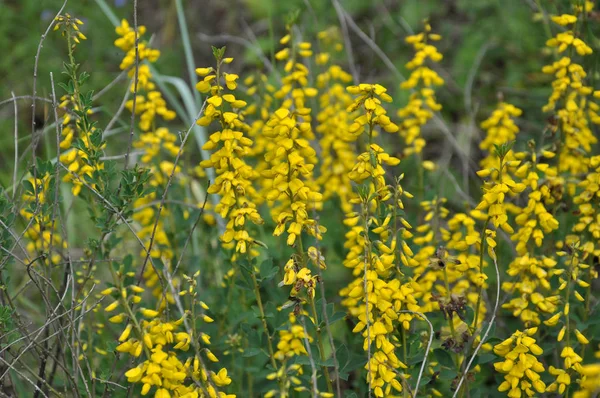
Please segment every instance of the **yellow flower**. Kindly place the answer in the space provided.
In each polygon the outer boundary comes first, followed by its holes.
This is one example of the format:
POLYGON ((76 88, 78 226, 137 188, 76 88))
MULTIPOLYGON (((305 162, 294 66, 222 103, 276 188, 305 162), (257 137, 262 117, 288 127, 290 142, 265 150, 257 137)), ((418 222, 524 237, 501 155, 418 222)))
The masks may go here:
POLYGON ((543 394, 546 390, 546 386, 539 374, 544 371, 544 366, 535 358, 543 353, 542 349, 537 345, 535 339, 531 337, 536 334, 537 328, 531 328, 523 332, 517 331, 509 338, 498 344, 494 348, 494 352, 505 359, 505 361, 494 363, 494 368, 499 372, 505 374, 504 381, 498 388, 499 392, 509 391, 507 396, 514 397, 520 397, 522 391, 528 396, 534 396, 536 391, 543 394))

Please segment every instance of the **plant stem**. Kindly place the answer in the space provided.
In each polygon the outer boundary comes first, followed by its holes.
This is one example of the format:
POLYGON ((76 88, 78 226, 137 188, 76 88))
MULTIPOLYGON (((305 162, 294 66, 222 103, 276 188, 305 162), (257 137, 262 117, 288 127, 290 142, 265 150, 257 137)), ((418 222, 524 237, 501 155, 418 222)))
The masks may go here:
POLYGON ((259 309, 264 330, 268 340, 268 347, 270 358, 270 362, 276 372, 277 366, 275 360, 274 352, 273 347, 272 337, 269 331, 267 323, 261 296, 259 286, 253 269, 251 275, 254 287, 254 291, 257 302, 259 309))
POLYGON ((325 355, 324 346, 322 341, 321 330, 320 326, 317 312, 314 298, 309 298, 310 304, 312 311, 317 338, 318 345, 320 354, 321 365, 327 384, 328 392, 332 394, 333 389, 330 376, 329 371, 327 366, 323 364, 325 361, 325 355))

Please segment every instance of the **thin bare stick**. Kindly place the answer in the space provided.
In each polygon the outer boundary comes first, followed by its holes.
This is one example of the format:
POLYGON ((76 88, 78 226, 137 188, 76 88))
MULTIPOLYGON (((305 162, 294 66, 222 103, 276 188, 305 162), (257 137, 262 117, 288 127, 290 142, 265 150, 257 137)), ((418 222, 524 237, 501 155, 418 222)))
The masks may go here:
MULTIPOLYGON (((125 108, 131 92, 130 91, 130 86, 132 82, 130 78, 130 83, 127 85, 126 92, 122 101, 118 109, 109 122, 103 131, 103 137, 104 139, 107 135, 105 133, 111 130, 111 129, 118 119, 125 108)), ((132 113, 134 109, 135 108, 132 108, 132 113)), ((125 157, 127 159, 127 153, 125 157)), ((134 98, 134 102, 135 104, 135 100, 134 98)))
MULTIPOLYGON (((327 302, 322 269, 319 265, 317 268, 320 281, 319 283, 320 287, 322 307, 323 318, 325 322, 325 326, 332 352, 332 356, 334 364, 336 391, 338 397, 342 397, 341 390, 339 372, 339 363, 337 357, 336 348, 334 342, 333 335, 331 332, 329 317, 327 313, 327 302)), ((319 227, 318 225, 319 219, 318 214, 316 214, 316 209, 314 209, 316 223, 315 228, 315 232, 317 232, 319 227)), ((318 238, 315 241, 317 251, 321 256, 321 251, 318 238)))
MULTIPOLYGON (((39 42, 36 54, 34 63, 33 80, 33 92, 32 97, 37 99, 37 77, 38 63, 43 43, 47 35, 55 24, 57 17, 59 17, 66 6, 68 0, 65 0, 56 15, 52 20, 48 26, 46 30, 42 35, 39 42)), ((35 133, 36 124, 35 121, 36 101, 32 101, 32 161, 35 166, 36 149, 37 143, 35 133)))
POLYGON ((131 112, 130 132, 126 154, 124 164, 124 170, 128 170, 128 161, 133 141, 133 137, 135 129, 136 104, 137 98, 137 94, 139 79, 139 36, 137 16, 137 0, 134 0, 133 5, 134 10, 133 15, 134 22, 135 44, 135 61, 133 95, 133 100, 131 112))
POLYGON ((4 100, 0 102, 0 106, 4 105, 5 104, 19 100, 24 100, 39 101, 49 103, 53 102, 50 99, 43 97, 27 95, 23 95, 21 96, 14 96, 9 99, 4 100))
POLYGON ((332 0, 332 2, 336 11, 341 27, 348 59, 348 66, 350 70, 353 77, 353 81, 355 84, 359 82, 359 76, 354 59, 352 45, 349 35, 345 14, 345 12, 337 0, 332 0))
MULTIPOLYGON (((197 204, 189 203, 179 200, 166 199, 165 203, 178 205, 184 207, 186 207, 192 209, 197 209, 199 208, 197 204)), ((155 206, 160 204, 162 202, 159 200, 154 200, 156 201, 149 202, 133 209, 135 213, 146 208, 155 206)))
MULTIPOLYGON (((62 164, 59 164, 62 168, 74 177, 80 182, 88 189, 101 199, 105 204, 107 209, 114 213, 128 228, 132 233, 137 240, 141 247, 143 251, 149 254, 149 249, 147 249, 142 241, 136 233, 132 226, 122 214, 99 192, 91 186, 82 178, 76 173, 70 170, 62 164)), ((159 271, 156 269, 152 260, 150 260, 155 272, 159 271)))
POLYGON ((472 106, 472 91, 475 77, 488 50, 493 47, 494 43, 488 41, 481 47, 476 55, 475 59, 469 71, 465 85, 464 92, 464 106, 466 111, 470 113, 472 106))
POLYGON ((311 368, 311 374, 312 394, 313 398, 317 398, 319 394, 318 392, 317 375, 317 370, 316 365, 312 356, 312 352, 308 338, 308 332, 306 327, 305 316, 302 316, 301 319, 302 324, 304 333, 304 338, 303 338, 309 361, 311 368))
MULTIPOLYGON (((62 124, 58 122, 58 117, 55 87, 52 72, 50 72, 50 76, 52 95, 52 106, 54 113, 56 134, 57 158, 55 174, 55 189, 54 202, 52 208, 51 226, 50 230, 49 249, 48 251, 51 256, 53 247, 57 209, 60 205, 59 200, 59 188, 58 190, 60 155, 60 140, 62 124)), ((39 379, 38 386, 42 387, 41 380, 45 380, 46 363, 50 354, 46 341, 43 346, 43 353, 41 357, 38 374, 39 379)), ((66 292, 68 288, 69 272, 69 268, 65 266, 63 281, 62 285, 60 289, 66 292)), ((48 384, 52 383, 58 360, 55 359, 52 371, 48 380, 48 384)), ((48 282, 50 286, 54 289, 58 297, 61 297, 52 284, 48 282)), ((61 344, 56 344, 57 350, 60 350, 61 344)), ((36 398, 40 395, 36 392, 33 397, 36 398)), ((43 387, 44 392, 48 391, 46 387, 43 387)), ((62 320, 60 320, 58 325, 62 325, 62 320)), ((46 333, 50 330, 48 328, 46 333)))
POLYGON ((351 29, 373 50, 384 63, 387 67, 394 75, 399 81, 404 82, 406 79, 398 70, 391 60, 379 46, 364 32, 360 28, 348 13, 344 9, 338 2, 338 0, 333 0, 335 6, 337 2, 336 11, 338 6, 341 13, 344 17, 351 29))
POLYGON ((92 97, 92 101, 96 101, 97 100, 107 92, 114 86, 118 83, 120 82, 120 80, 127 76, 129 69, 126 69, 119 73, 115 79, 105 86, 105 87, 92 97))
POLYGON ((428 323, 430 331, 429 335, 429 339, 428 343, 420 370, 418 376, 412 397, 417 397, 419 385, 425 369, 426 363, 432 343, 434 334, 433 326, 427 317, 423 313, 407 310, 403 310, 399 313, 408 313, 419 316, 425 320, 428 323))
POLYGON ((14 361, 12 364, 0 357, 0 361, 4 363, 11 369, 19 376, 25 380, 35 388, 36 392, 37 393, 41 393, 44 397, 48 398, 48 396, 43 392, 39 386, 30 379, 24 374, 14 367, 14 361))
MULTIPOLYGON (((27 251, 21 244, 20 241, 16 235, 14 231, 12 231, 0 218, 0 226, 2 226, 11 236, 17 242, 19 247, 25 256, 28 262, 31 260, 27 251)), ((11 255, 15 256, 14 255, 11 250, 10 252, 4 248, 2 247, 3 251, 4 250, 11 255)), ((20 261, 21 261, 18 257, 14 257, 20 261)), ((0 266, 0 270, 2 269, 0 266)))
POLYGON ((125 387, 117 383, 109 381, 110 380, 105 380, 98 378, 94 377, 94 380, 96 380, 103 384, 107 384, 112 385, 119 388, 126 390, 127 390, 127 387, 125 387))
MULTIPOLYGON (((160 205, 158 209, 146 255, 137 281, 138 287, 141 282, 145 269, 151 253, 160 217, 166 198, 168 192, 174 176, 177 166, 185 145, 193 128, 203 113, 206 105, 206 100, 205 100, 195 119, 184 135, 177 154, 174 160, 172 169, 168 179, 162 196, 160 205)), ((158 278, 162 281, 162 278, 158 278)))
POLYGON ((14 163, 13 178, 12 182, 13 186, 13 200, 15 200, 16 190, 16 186, 18 167, 18 110, 17 103, 15 95, 13 91, 11 91, 11 95, 13 100, 14 106, 14 163))
MULTIPOLYGON (((102 161, 117 160, 124 159, 126 155, 127 154, 123 154, 119 155, 109 156, 104 156, 100 157, 101 162, 102 161)), ((134 155, 141 155, 145 153, 146 152, 140 151, 133 151, 129 154, 134 155)))
MULTIPOLYGON (((194 232, 204 212, 207 202, 209 194, 205 192, 205 198, 197 218, 190 232, 187 237, 183 247, 178 261, 173 271, 173 274, 176 275, 179 267, 182 261, 184 254, 194 232)), ((208 183, 207 190, 210 186, 210 180, 208 183)))
POLYGON ((493 260, 497 278, 497 292, 493 313, 487 328, 479 343, 473 353, 462 374, 452 398, 455 398, 459 392, 462 385, 474 360, 476 357, 478 352, 482 346, 484 344, 493 325, 497 314, 499 304, 500 296, 500 275, 496 257, 494 255, 493 260))

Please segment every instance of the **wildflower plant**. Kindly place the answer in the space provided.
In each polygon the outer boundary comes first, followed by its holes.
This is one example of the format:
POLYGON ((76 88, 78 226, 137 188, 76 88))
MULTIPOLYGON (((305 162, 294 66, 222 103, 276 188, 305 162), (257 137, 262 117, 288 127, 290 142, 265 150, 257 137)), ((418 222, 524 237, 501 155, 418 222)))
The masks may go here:
POLYGON ((452 34, 433 18, 422 23, 423 31, 403 37, 411 52, 398 52, 402 62, 391 61, 372 35, 365 34, 340 2, 333 2, 340 26, 323 28, 310 4, 269 29, 269 36, 246 44, 258 54, 259 64, 233 46, 211 47, 210 56, 196 66, 181 2, 175 1, 189 73, 188 80, 162 74, 161 69, 178 50, 166 46, 168 32, 157 36, 135 18, 117 23, 111 38, 114 81, 101 89, 81 51, 103 37, 85 19, 61 11, 48 28, 65 49, 63 71, 50 74, 49 92, 19 99, 45 103, 48 123, 40 128, 33 119, 30 147, 20 149, 18 97, 0 103, 15 103, 16 122, 13 183, 0 187, 0 388, 6 396, 30 396, 279 397, 510 397, 557 396, 587 398, 600 393, 597 284, 600 252, 600 156, 598 150, 597 42, 593 25, 599 17, 594 2, 536 4, 547 37, 539 54, 531 57, 539 72, 520 84, 539 84, 541 89, 524 100, 506 84, 489 97, 477 91, 489 81, 474 75, 485 63, 472 68, 463 95, 444 54, 453 61, 452 34), (476 90, 478 106, 463 113, 456 98, 476 90), (362 56, 372 49, 393 73, 386 75, 362 56), (271 54, 261 53, 263 44, 270 43, 271 54))

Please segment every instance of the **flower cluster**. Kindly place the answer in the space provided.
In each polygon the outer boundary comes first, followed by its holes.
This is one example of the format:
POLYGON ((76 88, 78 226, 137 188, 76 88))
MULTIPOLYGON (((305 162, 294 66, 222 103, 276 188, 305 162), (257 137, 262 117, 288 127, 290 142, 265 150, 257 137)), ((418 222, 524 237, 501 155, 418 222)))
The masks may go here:
MULTIPOLYGON (((589 99, 593 92, 592 87, 586 85, 585 80, 587 74, 582 65, 577 63, 571 56, 573 50, 580 56, 585 56, 592 53, 592 49, 582 40, 575 36, 574 30, 570 29, 557 34, 546 43, 548 47, 555 48, 558 54, 563 54, 561 58, 549 65, 544 66, 542 71, 546 74, 553 75, 555 79, 552 83, 553 90, 548 102, 542 109, 546 112, 553 112, 558 120, 557 126, 560 130, 561 138, 561 146, 558 153, 559 159, 559 171, 567 171, 573 174, 587 171, 583 157, 582 152, 589 153, 592 149, 592 145, 598 142, 597 138, 591 130, 590 123, 599 124, 600 120, 598 113, 600 106, 589 99)), ((568 28, 575 25, 581 16, 564 14, 559 16, 553 16, 552 21, 562 27, 568 28)))
MULTIPOLYGON (((346 72, 338 65, 329 63, 330 58, 329 53, 323 52, 316 56, 318 63, 325 66, 326 70, 317 76, 317 88, 323 91, 319 98, 320 111, 316 117, 318 124, 315 130, 320 137, 319 141, 322 161, 320 168, 320 174, 317 181, 323 192, 323 200, 327 201, 330 197, 339 197, 342 212, 350 212, 352 208, 350 201, 352 194, 352 188, 349 173, 353 167, 356 156, 354 142, 357 136, 348 132, 355 115, 344 111, 354 102, 350 94, 346 91, 345 87, 352 79, 351 75, 346 72)), ((334 40, 336 31, 323 31, 318 34, 323 46, 333 43, 337 46, 342 46, 334 40)))
POLYGON ((251 181, 259 175, 243 159, 248 155, 253 142, 244 134, 250 129, 243 121, 243 116, 240 110, 247 106, 246 102, 235 97, 238 75, 221 72, 223 65, 231 62, 232 58, 223 58, 222 54, 217 54, 217 68, 199 68, 195 71, 204 79, 196 86, 201 92, 211 94, 206 100, 207 105, 203 115, 198 121, 199 125, 206 126, 215 120, 219 122, 220 130, 212 134, 202 149, 215 151, 199 165, 203 168, 213 167, 216 171, 217 178, 207 191, 211 194, 218 194, 221 198, 214 210, 228 221, 221 238, 226 247, 235 248, 236 253, 244 254, 248 252, 252 257, 259 254, 253 247, 254 241, 249 232, 245 221, 262 225, 263 221, 253 200, 257 195, 251 181))
POLYGON ((380 397, 393 395, 392 391, 401 392, 403 388, 398 373, 407 368, 405 357, 402 362, 395 353, 396 348, 406 343, 406 332, 409 328, 412 317, 401 310, 417 311, 419 307, 413 295, 414 291, 410 281, 400 281, 399 264, 407 266, 412 262, 413 253, 405 240, 411 237, 410 226, 397 210, 405 208, 401 196, 413 197, 400 186, 401 176, 391 187, 385 180, 384 164, 392 166, 399 164, 400 160, 389 155, 379 146, 373 142, 377 127, 391 133, 398 131, 398 126, 391 121, 382 105, 382 101, 390 102, 391 98, 383 86, 367 84, 347 87, 348 92, 358 96, 348 110, 353 112, 360 109, 360 113, 350 127, 350 132, 359 135, 366 132, 368 136, 368 150, 357 157, 355 165, 349 174, 350 179, 363 186, 350 202, 360 206, 360 212, 349 212, 344 223, 352 229, 346 234, 345 247, 349 250, 343 265, 351 269, 355 279, 339 293, 345 299, 341 302, 358 321, 352 332, 363 334, 364 341, 363 348, 369 354, 365 368, 367 372, 367 381, 375 396, 380 397), (378 217, 374 210, 384 208, 383 217, 378 217), (402 336, 402 343, 398 337, 398 327, 402 336), (369 238, 373 233, 377 240, 369 238))
POLYGON ((139 26, 137 32, 130 26, 126 20, 122 20, 121 25, 116 28, 116 32, 121 37, 114 41, 115 46, 122 50, 125 54, 120 66, 121 70, 127 71, 127 75, 132 81, 130 89, 136 96, 135 101, 131 99, 126 102, 126 108, 133 112, 135 103, 135 113, 140 115, 139 127, 144 131, 152 131, 156 129, 155 122, 156 114, 166 121, 173 120, 176 116, 175 112, 167 108, 166 101, 162 98, 162 94, 156 88, 149 65, 143 62, 153 63, 157 61, 160 56, 160 51, 150 47, 148 43, 141 40, 141 36, 146 32, 145 26, 139 26))
MULTIPOLYGON (((179 330, 183 320, 164 322, 156 318, 156 312, 151 310, 142 310, 142 314, 154 319, 149 321, 143 320, 139 326, 142 334, 141 340, 129 336, 133 327, 129 324, 119 338, 121 344, 117 347, 117 351, 127 353, 135 357, 141 356, 143 351, 147 352, 145 361, 125 372, 125 376, 128 382, 133 384, 138 383, 142 384, 141 394, 145 395, 155 388, 155 397, 235 397, 218 390, 229 385, 232 381, 224 367, 217 372, 208 371, 201 357, 197 355, 182 362, 177 353, 189 351, 192 340, 192 336, 187 332, 179 330)), ((206 347, 203 351, 210 362, 218 362, 218 358, 206 347)), ((201 339, 206 346, 210 344, 209 335, 201 334, 201 339)))
POLYGON ((19 212, 24 219, 30 225, 24 234, 28 241, 25 249, 30 253, 34 254, 48 256, 49 264, 58 265, 62 260, 62 250, 67 248, 67 242, 62 239, 57 223, 56 217, 53 217, 50 209, 50 205, 55 200, 52 196, 53 190, 57 188, 50 189, 50 184, 55 184, 53 176, 47 171, 37 170, 37 177, 31 177, 26 180, 26 187, 28 188, 22 197, 25 205, 19 212))
POLYGON ((407 80, 400 84, 400 88, 406 90, 414 90, 409 99, 408 104, 398 111, 398 115, 402 120, 400 127, 400 133, 407 146, 404 150, 404 155, 420 154, 425 146, 425 141, 421 135, 421 128, 434 116, 434 112, 440 111, 442 107, 436 100, 435 87, 443 85, 444 81, 435 70, 426 65, 428 59, 435 64, 442 60, 443 56, 432 43, 441 40, 441 35, 432 32, 430 24, 426 21, 424 32, 406 37, 405 41, 413 47, 415 52, 414 58, 405 65, 412 72, 407 80))
MULTIPOLYGON (((74 56, 76 45, 87 38, 79 30, 79 26, 83 25, 82 21, 65 13, 65 16, 58 16, 54 30, 61 29, 61 34, 66 37, 69 55, 69 61, 66 72, 70 79, 70 84, 66 94, 62 97, 59 107, 67 111, 62 122, 62 138, 59 148, 64 151, 60 154, 59 159, 61 163, 66 165, 68 173, 63 177, 63 181, 72 183, 72 193, 76 196, 80 194, 85 180, 99 180, 95 174, 98 171, 104 169, 104 163, 98 159, 106 145, 103 141, 101 132, 95 128, 95 124, 88 118, 92 113, 91 93, 84 93, 82 87, 87 77, 84 73, 78 74, 78 68, 74 56)), ((98 188, 94 182, 88 185, 94 189, 98 188)))
MULTIPOLYGON (((266 200, 271 203, 280 202, 272 211, 273 217, 277 224, 274 235, 278 236, 287 231, 287 244, 292 247, 304 232, 320 240, 325 228, 319 225, 309 214, 312 209, 319 208, 323 198, 314 181, 313 172, 316 162, 316 153, 309 141, 315 138, 311 126, 311 109, 306 107, 306 97, 315 97, 316 89, 307 86, 308 68, 293 58, 287 61, 285 69, 289 74, 282 78, 282 87, 273 95, 279 99, 285 99, 280 108, 273 112, 263 129, 263 134, 272 141, 264 155, 271 168, 262 172, 266 200)), ((287 47, 276 55, 280 59, 287 59, 290 49, 287 47)), ((280 41, 285 44, 291 40, 289 34, 280 41)), ((303 50, 299 50, 299 56, 310 56, 303 50)), ((299 48, 305 48, 304 43, 299 43, 299 48)))
POLYGON ((520 179, 527 188, 528 199, 527 205, 522 207, 512 203, 507 209, 515 215, 516 230, 511 236, 511 240, 518 242, 515 249, 518 254, 509 265, 507 272, 510 277, 514 278, 519 277, 515 280, 502 283, 502 290, 518 296, 503 304, 503 308, 509 309, 527 325, 539 325, 541 321, 539 313, 552 314, 556 312, 560 296, 554 294, 551 287, 551 278, 555 274, 556 260, 547 256, 540 256, 535 253, 535 249, 542 246, 544 238, 559 228, 559 222, 548 209, 555 204, 555 199, 552 193, 552 186, 557 183, 557 168, 537 159, 541 158, 549 160, 554 158, 554 153, 543 149, 539 155, 534 151, 530 154, 530 161, 524 161, 527 153, 518 153, 514 156, 523 159, 518 167, 508 169, 513 171, 515 178, 520 179))
POLYGON ((481 150, 487 152, 487 156, 480 161, 481 168, 490 168, 495 166, 496 158, 494 151, 494 145, 500 145, 505 143, 514 141, 519 131, 518 127, 512 119, 518 117, 522 114, 522 110, 506 102, 500 102, 489 118, 481 123, 481 127, 486 133, 485 138, 481 141, 479 146, 481 150))
POLYGON ((494 346, 494 353, 504 358, 504 361, 494 363, 494 368, 499 372, 505 374, 504 378, 505 380, 498 388, 499 391, 508 391, 508 397, 521 397, 523 392, 530 397, 546 391, 546 385, 541 379, 540 373, 544 372, 544 365, 536 358, 544 352, 533 337, 536 333, 538 328, 530 328, 523 332, 517 331, 510 337, 502 342, 494 346))

